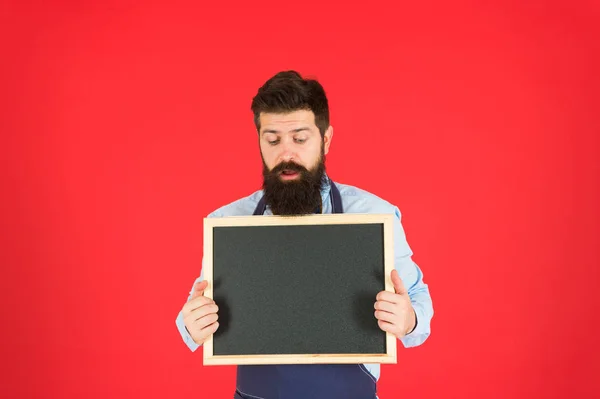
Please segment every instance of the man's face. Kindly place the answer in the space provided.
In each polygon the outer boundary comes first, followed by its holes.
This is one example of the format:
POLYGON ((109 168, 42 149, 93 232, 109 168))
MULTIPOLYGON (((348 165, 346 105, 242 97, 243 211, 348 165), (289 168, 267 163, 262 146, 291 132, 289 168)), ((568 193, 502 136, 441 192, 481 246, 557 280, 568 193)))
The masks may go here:
POLYGON ((292 215, 312 213, 321 206, 321 200, 320 189, 325 168, 324 163, 324 156, 328 153, 333 131, 331 127, 328 128, 323 139, 314 121, 314 115, 312 111, 301 110, 283 114, 261 113, 260 118, 260 127, 259 138, 261 154, 263 161, 263 175, 264 179, 263 188, 267 202, 271 207, 274 214, 285 215, 292 215))
MULTIPOLYGON (((322 144, 323 146, 323 155, 328 153, 332 135, 332 127, 328 129, 322 139, 318 128, 315 124, 313 111, 300 110, 284 114, 260 113, 260 149, 265 166, 271 171, 280 164, 290 162, 301 166, 309 170, 314 170, 320 160, 322 144)), ((284 170, 279 173, 280 181, 293 181, 301 178, 300 172, 291 170, 284 170)))

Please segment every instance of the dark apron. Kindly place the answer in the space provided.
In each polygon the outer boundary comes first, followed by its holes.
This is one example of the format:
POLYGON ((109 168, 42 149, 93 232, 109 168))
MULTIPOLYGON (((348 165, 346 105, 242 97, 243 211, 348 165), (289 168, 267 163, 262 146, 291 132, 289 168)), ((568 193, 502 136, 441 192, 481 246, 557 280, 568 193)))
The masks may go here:
MULTIPOLYGON (((376 399, 376 380, 361 364, 335 364, 331 365, 311 364, 301 364, 299 365, 238 365, 237 370, 236 391, 233 399, 376 399)), ((330 198, 332 205, 333 213, 343 213, 341 197, 338 189, 331 180, 330 198)), ((253 214, 262 215, 266 209, 264 196, 259 202, 253 214)))

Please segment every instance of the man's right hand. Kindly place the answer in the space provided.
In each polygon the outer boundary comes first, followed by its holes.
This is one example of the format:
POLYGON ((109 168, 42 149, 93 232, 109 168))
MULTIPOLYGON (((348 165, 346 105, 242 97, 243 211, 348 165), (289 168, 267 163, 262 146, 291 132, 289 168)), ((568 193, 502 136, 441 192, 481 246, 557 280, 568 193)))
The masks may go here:
POLYGON ((184 323, 189 333, 194 341, 197 345, 202 345, 206 339, 218 329, 219 323, 217 322, 218 316, 217 314, 218 308, 213 300, 204 296, 204 291, 209 283, 205 280, 196 284, 191 299, 182 307, 182 312, 184 323))

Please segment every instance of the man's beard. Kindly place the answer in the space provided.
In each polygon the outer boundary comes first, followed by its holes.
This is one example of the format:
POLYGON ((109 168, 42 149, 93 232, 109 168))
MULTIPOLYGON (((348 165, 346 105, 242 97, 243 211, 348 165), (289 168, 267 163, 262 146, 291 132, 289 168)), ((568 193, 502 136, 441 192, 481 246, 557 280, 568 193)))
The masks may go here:
POLYGON ((263 160, 263 187, 266 204, 269 205, 274 215, 304 215, 313 213, 322 207, 321 189, 325 179, 325 158, 322 152, 320 158, 314 169, 310 171, 304 167, 293 162, 282 162, 270 171, 263 160), (299 176, 295 180, 283 181, 280 178, 280 173, 285 169, 298 172, 299 176))

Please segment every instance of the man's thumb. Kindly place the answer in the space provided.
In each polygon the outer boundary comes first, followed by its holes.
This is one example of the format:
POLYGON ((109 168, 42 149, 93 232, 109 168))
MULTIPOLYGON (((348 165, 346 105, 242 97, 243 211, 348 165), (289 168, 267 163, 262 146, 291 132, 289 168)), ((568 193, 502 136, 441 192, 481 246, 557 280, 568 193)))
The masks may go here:
POLYGON ((209 283, 205 280, 203 280, 195 285, 194 287, 194 291, 191 298, 189 299, 195 299, 195 298, 203 295, 204 294, 204 290, 207 288, 208 284, 209 283))
POLYGON ((391 273, 391 278, 396 294, 398 294, 403 295, 407 293, 407 291, 396 269, 393 269, 391 273))

